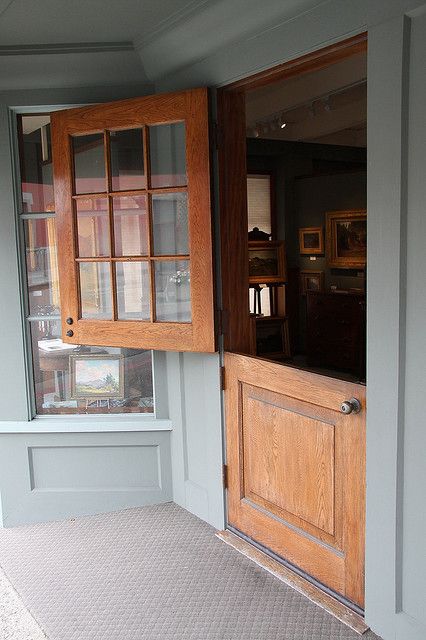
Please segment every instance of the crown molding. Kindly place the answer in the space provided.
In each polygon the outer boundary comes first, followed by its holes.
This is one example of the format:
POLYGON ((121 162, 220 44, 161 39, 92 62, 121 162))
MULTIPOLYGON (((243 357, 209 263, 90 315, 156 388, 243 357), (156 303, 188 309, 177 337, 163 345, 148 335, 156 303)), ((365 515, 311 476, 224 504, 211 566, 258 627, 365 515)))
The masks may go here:
POLYGON ((126 42, 91 42, 75 43, 53 44, 34 44, 32 45, 0 46, 0 56, 21 56, 36 55, 69 54, 78 54, 106 52, 134 51, 134 46, 132 42, 124 41, 126 42))

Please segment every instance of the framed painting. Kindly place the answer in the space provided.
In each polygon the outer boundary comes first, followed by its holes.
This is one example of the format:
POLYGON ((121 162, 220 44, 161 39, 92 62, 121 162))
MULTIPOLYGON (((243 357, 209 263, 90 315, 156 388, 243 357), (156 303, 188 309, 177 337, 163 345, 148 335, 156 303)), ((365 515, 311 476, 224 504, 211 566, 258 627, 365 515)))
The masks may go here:
POLYGON ((301 255, 320 255, 324 254, 324 250, 323 227, 311 227, 307 228, 299 228, 299 250, 301 255))
POLYGON ((249 241, 249 284, 259 284, 284 283, 286 280, 286 266, 284 246, 284 242, 262 241, 249 241))
POLYGON ((324 289, 324 271, 302 270, 304 271, 300 271, 300 291, 301 295, 306 295, 307 291, 317 291, 322 292, 324 289))
POLYGON ((289 355, 289 342, 287 324, 287 319, 284 317, 264 317, 260 318, 256 318, 256 355, 273 358, 280 357, 285 357, 289 355))
POLYGON ((71 399, 77 399, 96 400, 114 398, 124 398, 123 356, 119 354, 77 354, 69 356, 70 366, 71 394, 71 399))
POLYGON ((335 211, 326 213, 327 229, 327 262, 329 267, 348 269, 364 269, 366 265, 367 235, 367 215, 366 210, 352 210, 348 211, 335 211))

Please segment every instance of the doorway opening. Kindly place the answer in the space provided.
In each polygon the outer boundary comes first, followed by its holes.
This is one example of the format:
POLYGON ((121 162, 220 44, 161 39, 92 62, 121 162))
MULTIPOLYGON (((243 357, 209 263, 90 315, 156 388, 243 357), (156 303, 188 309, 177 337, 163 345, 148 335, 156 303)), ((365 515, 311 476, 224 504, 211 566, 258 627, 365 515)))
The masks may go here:
POLYGON ((355 382, 365 382, 366 243, 367 239, 366 210, 366 128, 367 94, 366 75, 367 57, 365 49, 321 68, 246 90, 245 107, 247 157, 248 242, 251 354, 355 382))
POLYGON ((220 90, 218 98, 221 143, 219 150, 221 217, 221 256, 224 333, 226 449, 228 526, 295 568, 359 612, 364 604, 365 440, 365 347, 367 210, 366 201, 367 36, 363 34, 220 90))

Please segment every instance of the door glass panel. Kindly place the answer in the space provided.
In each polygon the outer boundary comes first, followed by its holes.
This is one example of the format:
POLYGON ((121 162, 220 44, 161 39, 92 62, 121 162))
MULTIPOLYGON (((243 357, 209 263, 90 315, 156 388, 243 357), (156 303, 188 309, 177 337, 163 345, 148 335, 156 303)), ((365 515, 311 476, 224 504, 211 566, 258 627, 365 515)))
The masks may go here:
POLYGON ((102 133, 88 135, 80 136, 73 136, 72 141, 74 160, 75 186, 75 194, 106 192, 104 144, 104 137, 102 133))
POLYGON ((131 130, 110 131, 111 176, 112 191, 140 189, 146 187, 146 179, 144 169, 143 142, 142 129, 129 129, 131 130))
POLYGON ((191 322, 190 270, 188 260, 181 261, 159 261, 155 262, 155 287, 156 317, 157 321, 170 322, 191 322))
POLYGON ((122 320, 150 320, 150 287, 149 262, 117 262, 116 267, 117 298, 118 318, 122 320))
POLYGON ((76 204, 78 235, 78 253, 79 257, 106 257, 110 255, 109 220, 108 202, 107 198, 89 198, 82 200, 77 200, 76 204))
POLYGON ((107 319, 112 319, 111 287, 110 266, 109 262, 82 262, 79 264, 80 274, 80 284, 81 310, 82 318, 107 319))
POLYGON ((54 211, 54 203, 50 123, 50 119, 48 115, 26 115, 21 117, 22 129, 22 134, 20 152, 21 184, 23 213, 40 212, 49 212, 54 211))
POLYGON ((146 196, 142 195, 138 196, 125 196, 113 197, 114 228, 115 248, 115 256, 136 256, 148 254, 148 237, 149 233, 148 226, 147 201, 146 196))
POLYGON ((154 255, 185 255, 189 254, 188 210, 186 193, 172 193, 152 196, 153 235, 154 239, 154 255))
POLYGON ((151 173, 151 187, 156 188, 165 187, 182 186, 187 184, 186 165, 185 126, 183 122, 178 123, 153 126, 149 128, 151 173))
POLYGON ((54 218, 36 219, 37 218, 25 220, 25 239, 27 274, 29 303, 29 311, 31 316, 50 316, 58 314, 60 305, 59 294, 58 269, 57 261, 55 223, 54 218))

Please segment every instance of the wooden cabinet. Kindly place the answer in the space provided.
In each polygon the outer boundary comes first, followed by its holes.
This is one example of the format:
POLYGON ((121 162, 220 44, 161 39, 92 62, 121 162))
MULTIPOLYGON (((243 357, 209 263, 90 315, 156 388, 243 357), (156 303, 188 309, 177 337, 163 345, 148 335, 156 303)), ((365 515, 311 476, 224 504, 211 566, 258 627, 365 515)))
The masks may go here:
POLYGON ((352 373, 361 380, 365 380, 365 298, 364 294, 332 292, 328 293, 309 291, 307 295, 307 357, 309 366, 316 366, 345 371, 352 373))

